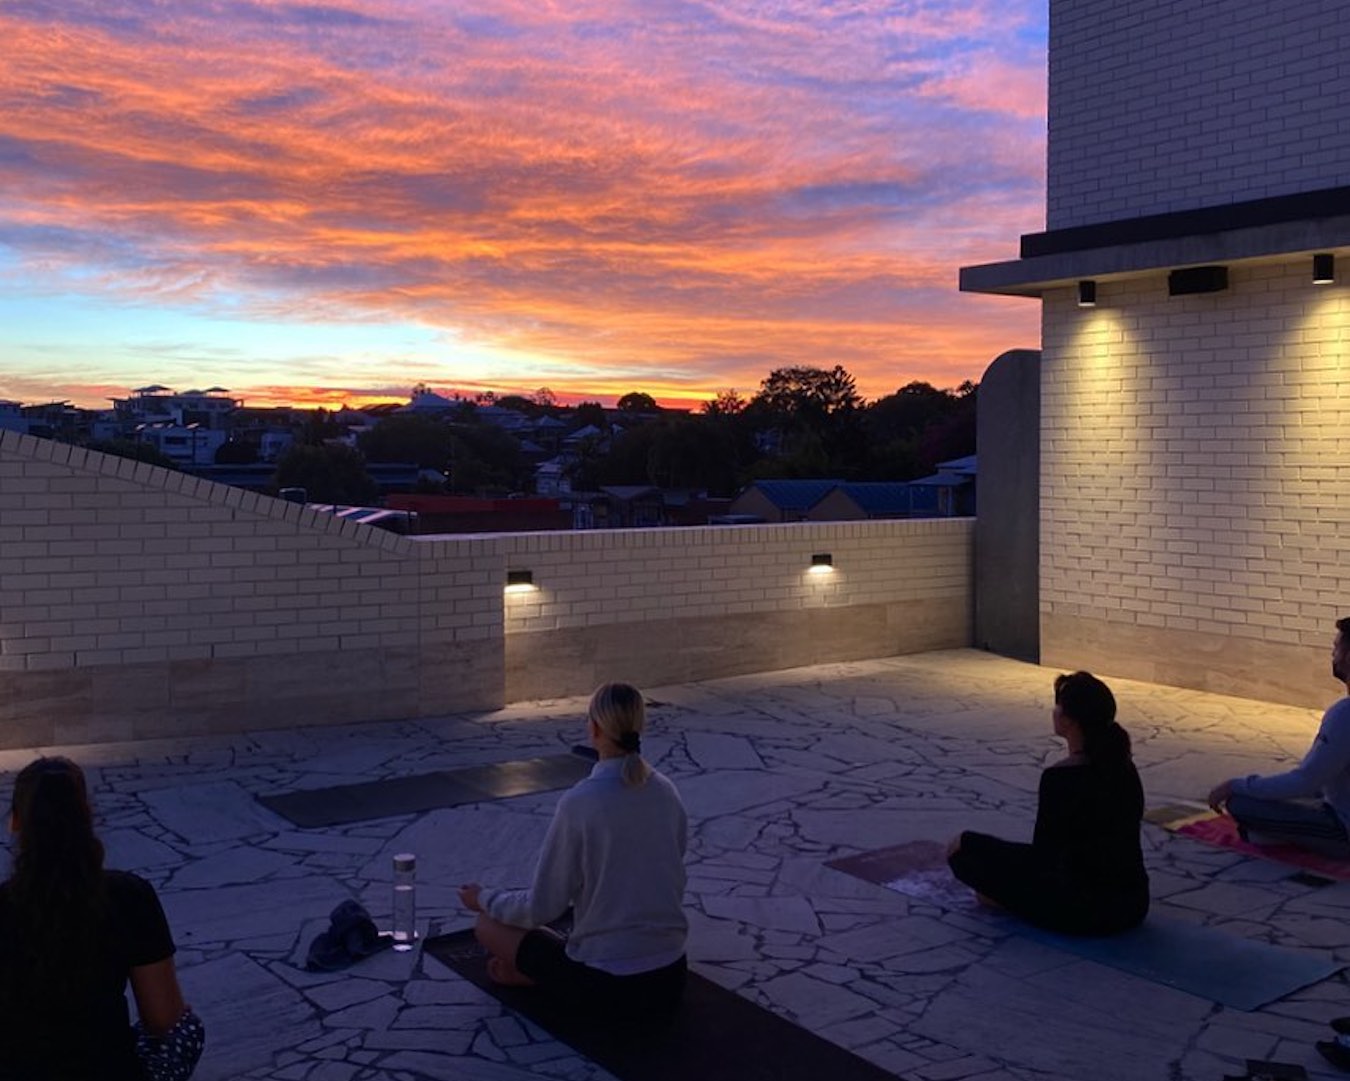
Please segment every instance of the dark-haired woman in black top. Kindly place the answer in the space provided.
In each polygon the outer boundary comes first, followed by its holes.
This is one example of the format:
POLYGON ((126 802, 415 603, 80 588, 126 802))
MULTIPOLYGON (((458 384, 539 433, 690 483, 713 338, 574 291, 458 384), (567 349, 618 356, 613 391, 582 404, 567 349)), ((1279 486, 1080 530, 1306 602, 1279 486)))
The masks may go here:
POLYGON ((1132 760, 1128 733, 1115 721, 1116 705, 1110 688, 1087 672, 1058 676, 1055 682, 1054 732, 1066 741, 1069 754, 1043 772, 1039 786, 1037 819, 1032 844, 1022 844, 971 831, 964 832, 949 848, 949 864, 954 874, 987 901, 1041 927, 1068 934, 1098 935, 1115 933, 1138 925, 1148 912, 1149 896, 1139 837, 1144 805, 1142 786, 1132 760))
POLYGON ((16 1081, 180 1081, 190 1075, 202 1050, 204 1029, 183 1001, 173 962, 174 944, 154 887, 134 874, 103 869, 104 848, 95 835, 83 772, 69 759, 54 757, 35 760, 16 777, 9 826, 17 841, 11 876, 0 884, 0 1078, 16 1081), (131 1026, 125 994, 129 982, 137 1007, 139 1026, 131 1026))

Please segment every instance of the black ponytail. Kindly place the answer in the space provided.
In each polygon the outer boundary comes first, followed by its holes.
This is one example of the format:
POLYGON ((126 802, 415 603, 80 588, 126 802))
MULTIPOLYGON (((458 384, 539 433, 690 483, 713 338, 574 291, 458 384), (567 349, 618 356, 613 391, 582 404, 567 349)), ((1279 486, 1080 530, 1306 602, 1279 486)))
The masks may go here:
POLYGON ((103 875, 104 847, 95 835, 84 775, 75 763, 64 757, 38 758, 17 775, 11 811, 17 826, 17 846, 8 885, 21 945, 20 972, 6 971, 0 979, 5 1000, 18 993, 56 1002, 67 1001, 89 985, 90 968, 101 929, 104 901, 103 875))
POLYGON ((1082 733, 1084 754, 1092 764, 1110 766, 1127 763, 1131 756, 1131 740, 1125 729, 1115 721, 1116 703, 1112 693, 1105 683, 1085 671, 1057 676, 1054 686, 1055 701, 1065 715, 1077 723, 1082 733))

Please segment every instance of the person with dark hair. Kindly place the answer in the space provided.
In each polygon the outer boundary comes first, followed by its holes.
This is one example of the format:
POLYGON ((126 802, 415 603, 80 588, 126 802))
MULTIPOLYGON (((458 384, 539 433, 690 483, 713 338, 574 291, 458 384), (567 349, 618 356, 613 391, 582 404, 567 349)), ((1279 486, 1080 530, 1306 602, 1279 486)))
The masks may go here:
POLYGON ((586 733, 599 758, 590 775, 561 796, 543 845, 530 888, 523 889, 486 888, 472 883, 459 889, 462 904, 479 915, 475 930, 479 942, 489 954, 488 974, 499 983, 539 988, 605 1023, 666 1015, 678 1004, 686 978, 687 919, 683 911, 687 816, 673 783, 643 760, 640 743, 646 708, 640 691, 626 683, 606 683, 596 690, 589 704, 586 733), (547 926, 572 908, 572 928, 566 940, 547 926))
POLYGON ((104 848, 95 834, 84 774, 69 758, 38 758, 16 776, 9 828, 17 840, 11 876, 0 885, 0 1078, 22 1081, 180 1081, 191 1074, 205 1041, 201 1023, 184 1003, 172 959, 175 947, 154 888, 136 875, 104 869, 104 848), (132 1026, 124 992, 129 981, 137 1005, 138 1023, 132 1026))
POLYGON ((1299 765, 1283 773, 1232 778, 1212 788, 1206 800, 1214 810, 1231 814, 1244 838, 1255 834, 1255 839, 1290 843, 1342 857, 1350 854, 1350 753, 1350 616, 1337 620, 1331 655, 1331 670, 1334 678, 1344 684, 1348 693, 1325 711, 1316 737, 1299 765))
POLYGON ((1054 685, 1053 730, 1065 741, 1069 754, 1042 772, 1033 841, 1027 845, 968 830, 948 846, 949 866, 956 877, 976 891, 982 900, 1044 928, 1068 934, 1107 935, 1135 927, 1145 918, 1149 904, 1149 888, 1140 845, 1140 828, 1144 807, 1143 789, 1132 759, 1129 735, 1116 721, 1116 701, 1107 685, 1086 671, 1057 676, 1054 685))

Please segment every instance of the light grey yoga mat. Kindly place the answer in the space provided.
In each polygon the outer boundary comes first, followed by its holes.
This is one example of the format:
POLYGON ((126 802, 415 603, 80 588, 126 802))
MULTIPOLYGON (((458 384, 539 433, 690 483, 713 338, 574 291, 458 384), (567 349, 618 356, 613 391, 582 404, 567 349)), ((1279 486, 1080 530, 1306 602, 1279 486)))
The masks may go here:
MULTIPOLYGON (((1300 951, 1250 939, 1154 913, 1139 928, 1109 937, 1066 936, 1043 930, 1014 917, 985 911, 984 916, 1001 928, 1079 956, 1236 1009, 1251 1011, 1338 972, 1343 966, 1323 951, 1300 951)), ((932 841, 918 841, 830 861, 827 866, 937 907, 973 912, 976 908, 972 894, 946 871, 944 847, 932 841)))

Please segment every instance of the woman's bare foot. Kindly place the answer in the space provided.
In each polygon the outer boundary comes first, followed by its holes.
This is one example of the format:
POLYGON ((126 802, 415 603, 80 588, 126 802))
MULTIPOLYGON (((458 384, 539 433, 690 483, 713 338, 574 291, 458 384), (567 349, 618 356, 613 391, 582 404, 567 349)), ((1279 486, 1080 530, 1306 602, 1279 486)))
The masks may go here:
POLYGON ((534 985, 534 981, 527 977, 512 965, 508 964, 500 958, 494 956, 489 958, 486 966, 488 975, 491 980, 499 985, 525 987, 534 985))

